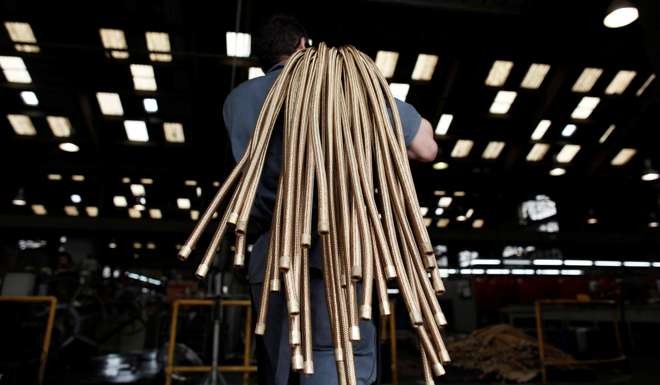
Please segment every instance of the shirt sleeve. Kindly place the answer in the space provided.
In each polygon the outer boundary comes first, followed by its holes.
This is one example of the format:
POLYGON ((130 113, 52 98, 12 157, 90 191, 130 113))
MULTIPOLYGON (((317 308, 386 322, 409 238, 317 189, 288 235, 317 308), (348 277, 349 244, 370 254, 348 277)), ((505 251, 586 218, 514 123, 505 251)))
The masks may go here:
POLYGON ((405 144, 407 146, 409 146, 416 135, 419 129, 421 122, 421 116, 413 106, 405 102, 395 98, 395 103, 396 103, 400 118, 402 127, 405 144))

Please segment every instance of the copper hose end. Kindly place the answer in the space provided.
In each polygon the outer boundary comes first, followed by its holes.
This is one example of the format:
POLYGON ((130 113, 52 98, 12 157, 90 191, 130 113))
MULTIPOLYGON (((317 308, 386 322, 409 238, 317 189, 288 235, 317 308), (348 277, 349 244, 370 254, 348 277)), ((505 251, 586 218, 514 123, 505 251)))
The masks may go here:
POLYGON ((244 253, 240 252, 236 252, 234 256, 234 260, 233 265, 235 268, 243 268, 245 263, 245 257, 244 253))
POLYGON ((262 337, 265 333, 266 326, 265 323, 257 323, 255 329, 255 334, 258 335, 262 335, 262 337))
POLYGON ((441 376, 445 374, 445 371, 442 365, 443 364, 437 363, 432 366, 432 369, 435 376, 441 376))
POLYGON ((442 312, 438 312, 434 314, 435 321, 437 325, 441 327, 446 325, 447 323, 446 319, 443 313, 442 312))
POLYGON ((431 254, 433 255, 426 254, 424 259, 425 261, 426 269, 428 270, 432 269, 436 266, 435 255, 431 254))
POLYGON ((304 366, 304 362, 303 357, 301 354, 295 354, 293 357, 292 362, 292 366, 294 371, 299 371, 303 370, 304 366))
POLYGON ((291 258, 288 256, 284 255, 280 257, 279 262, 279 266, 280 270, 284 271, 288 271, 290 268, 291 262, 291 258))
POLYGON ((335 350, 334 348, 335 360, 338 362, 343 362, 344 360, 344 354, 342 349, 340 348, 336 348, 335 350))
POLYGON ((360 336, 360 330, 359 326, 355 325, 353 326, 351 326, 350 335, 350 340, 353 341, 359 341, 361 337, 360 336))
POLYGON ((444 346, 443 345, 440 352, 441 358, 443 363, 451 362, 451 359, 448 352, 444 346))
POLYGON ((414 325, 420 326, 423 325, 423 320, 418 310, 410 313, 409 314, 411 322, 414 325))
POLYGON ((300 310, 298 301, 293 299, 289 301, 288 302, 288 309, 289 315, 296 315, 300 313, 300 310))
POLYGON ((390 307, 389 305, 389 301, 383 301, 381 305, 382 311, 381 317, 385 316, 389 316, 391 313, 390 307))
POLYGON ((351 275, 353 279, 361 279, 363 274, 362 273, 362 266, 360 265, 353 265, 351 275))
POLYGON ((229 216, 227 222, 235 225, 238 220, 238 213, 236 212, 232 212, 229 216))
POLYGON ((372 316, 372 309, 370 305, 362 305, 360 308, 360 318, 364 320, 370 320, 372 316))
POLYGON ((329 233, 329 223, 326 221, 319 221, 317 226, 318 228, 318 232, 321 234, 325 234, 329 233))
POLYGON ((201 279, 203 279, 207 274, 209 269, 209 265, 203 263, 199 265, 195 273, 196 278, 201 279))
POLYGON ((182 246, 178 253, 178 256, 179 260, 183 261, 187 260, 190 255, 192 251, 192 247, 190 245, 186 244, 182 246))
POLYGON ((389 265, 385 267, 387 280, 396 278, 397 276, 395 267, 393 265, 389 265))
POLYGON ((292 332, 291 330, 289 337, 289 341, 290 345, 300 345, 301 341, 301 335, 300 331, 294 330, 292 332))
POLYGON ((307 375, 315 374, 314 373, 314 368, 313 361, 309 360, 304 362, 304 366, 303 373, 307 375))
POLYGON ((311 235, 307 233, 303 233, 301 239, 301 244, 304 246, 311 246, 311 235))
POLYGON ((270 285, 270 291, 273 292, 279 292, 281 287, 281 284, 279 279, 272 279, 270 285))
POLYGON ((235 232, 238 234, 244 235, 246 233, 247 225, 247 221, 239 221, 236 223, 235 232))
POLYGON ((436 268, 431 271, 431 273, 432 283, 434 291, 436 295, 440 295, 444 293, 445 291, 445 287, 440 276, 440 273, 437 268, 436 268))

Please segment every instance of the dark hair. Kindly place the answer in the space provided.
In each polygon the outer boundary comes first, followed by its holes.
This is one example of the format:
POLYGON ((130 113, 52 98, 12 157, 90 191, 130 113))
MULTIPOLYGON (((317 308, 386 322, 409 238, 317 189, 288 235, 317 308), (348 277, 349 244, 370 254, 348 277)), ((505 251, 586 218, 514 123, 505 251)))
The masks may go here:
POLYGON ((299 43, 301 37, 307 38, 307 34, 303 26, 295 17, 283 14, 277 14, 270 17, 260 29, 255 37, 255 53, 263 70, 266 71, 282 60, 282 57, 288 56, 294 53, 299 43))

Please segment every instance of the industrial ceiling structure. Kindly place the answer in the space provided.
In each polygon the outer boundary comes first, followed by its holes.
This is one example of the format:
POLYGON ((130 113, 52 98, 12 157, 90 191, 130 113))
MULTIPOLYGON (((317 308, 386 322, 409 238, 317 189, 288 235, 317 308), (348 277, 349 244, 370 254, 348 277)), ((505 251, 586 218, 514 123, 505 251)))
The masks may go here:
POLYGON ((456 261, 461 250, 478 250, 481 256, 499 257, 507 246, 561 250, 564 257, 579 258, 660 261, 660 185, 653 172, 660 169, 660 104, 657 74, 660 63, 660 35, 657 24, 658 6, 651 0, 639 2, 640 19, 626 28, 607 29, 602 21, 610 1, 487 1, 373 0, 308 3, 264 4, 258 1, 186 2, 180 0, 61 3, 13 0, 2 2, 0 41, 0 158, 4 169, 0 199, 0 227, 5 240, 39 237, 84 236, 93 237, 104 260, 140 258, 140 263, 175 265, 175 245, 182 243, 193 224, 233 164, 222 119, 222 100, 235 85, 259 73, 248 42, 266 15, 282 10, 299 16, 315 43, 352 44, 371 55, 391 82, 394 94, 414 105, 435 127, 440 153, 433 164, 412 164, 418 193, 435 243, 449 246, 449 258, 456 261), (535 224, 534 210, 522 202, 535 203, 537 213, 552 206, 551 223, 535 224))

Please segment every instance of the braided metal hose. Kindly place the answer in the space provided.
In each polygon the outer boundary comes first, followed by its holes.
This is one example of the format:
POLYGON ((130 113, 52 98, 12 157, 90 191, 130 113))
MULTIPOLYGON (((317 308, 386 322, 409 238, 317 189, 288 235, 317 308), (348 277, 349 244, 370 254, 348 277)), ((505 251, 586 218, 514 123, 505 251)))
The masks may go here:
POLYGON ((207 208, 179 253, 181 259, 187 258, 216 212, 223 212, 196 274, 199 278, 205 276, 222 239, 232 226, 236 237, 234 267, 244 267, 248 220, 265 163, 275 123, 282 116, 282 161, 265 262, 265 271, 255 334, 265 334, 270 293, 284 289, 287 307, 292 369, 307 374, 314 373, 310 295, 310 258, 313 231, 317 232, 322 254, 324 284, 339 384, 353 385, 357 384, 352 345, 360 339, 359 319, 371 320, 374 289, 381 316, 390 315, 387 280, 396 281, 420 343, 424 380, 428 384, 444 372, 443 364, 450 360, 440 331, 446 322, 437 298, 444 290, 429 237, 423 222, 409 166, 398 112, 387 83, 369 57, 351 46, 331 48, 322 43, 317 47, 299 51, 290 58, 268 94, 245 152, 207 208), (312 224, 313 210, 317 213, 316 228, 312 224))

